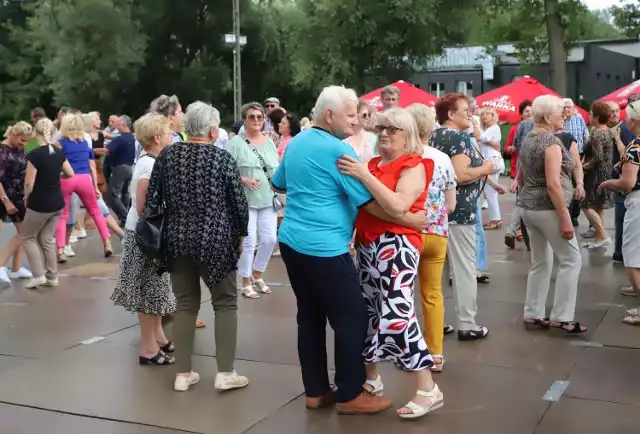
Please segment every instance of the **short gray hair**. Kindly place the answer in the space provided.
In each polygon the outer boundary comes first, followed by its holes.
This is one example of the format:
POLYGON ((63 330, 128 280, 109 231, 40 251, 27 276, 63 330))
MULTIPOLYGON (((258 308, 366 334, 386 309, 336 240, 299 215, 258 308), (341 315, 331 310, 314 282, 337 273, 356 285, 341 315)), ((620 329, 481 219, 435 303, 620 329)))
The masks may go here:
POLYGON ((381 92, 381 97, 383 97, 388 94, 389 95, 395 95, 399 97, 400 95, 400 91, 397 87, 392 85, 388 85, 383 88, 381 92))
POLYGON ((314 121, 322 121, 327 110, 331 110, 337 112, 341 112, 347 102, 351 102, 357 106, 358 102, 358 98, 356 93, 353 89, 349 89, 343 86, 334 86, 325 87, 321 92, 312 111, 312 116, 314 121))
POLYGON ((563 107, 574 107, 575 105, 572 99, 568 98, 564 98, 562 99, 563 107))
POLYGON ((120 119, 120 121, 126 128, 131 129, 132 127, 132 121, 130 117, 126 115, 121 115, 119 119, 120 119))
POLYGON ((251 102, 244 104, 241 108, 241 116, 243 120, 247 117, 249 110, 256 110, 260 111, 263 115, 264 117, 265 113, 265 110, 261 103, 255 102, 251 102))
POLYGON ((552 115, 555 112, 562 112, 565 105, 565 101, 556 96, 552 95, 545 95, 537 97, 533 102, 532 107, 532 112, 535 123, 546 123, 545 117, 552 115))
POLYGON ((189 136, 198 137, 207 137, 212 128, 218 129, 220 124, 220 114, 218 110, 210 105, 201 101, 197 101, 190 104, 185 112, 184 121, 185 130, 189 136))
POLYGON ((626 114, 628 120, 632 120, 636 121, 640 120, 640 100, 636 100, 629 103, 628 104, 625 110, 626 114))
POLYGON ((155 99, 151 102, 149 112, 156 112, 168 117, 175 114, 180 103, 178 97, 175 95, 169 96, 165 95, 161 95, 155 99))

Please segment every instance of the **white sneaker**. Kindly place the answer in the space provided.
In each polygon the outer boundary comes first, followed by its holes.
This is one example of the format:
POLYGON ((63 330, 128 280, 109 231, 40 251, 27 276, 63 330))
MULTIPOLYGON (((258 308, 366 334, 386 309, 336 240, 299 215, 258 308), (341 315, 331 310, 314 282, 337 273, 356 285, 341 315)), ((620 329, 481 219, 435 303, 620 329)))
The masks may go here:
POLYGON ((10 279, 28 279, 33 277, 32 273, 27 269, 23 267, 22 267, 16 272, 10 271, 9 270, 8 275, 10 279))
POLYGON ((198 373, 191 371, 188 376, 177 375, 174 384, 174 390, 179 391, 187 391, 191 385, 198 383, 200 381, 200 377, 198 373))
POLYGON ((7 284, 11 284, 11 281, 8 275, 8 272, 6 267, 1 267, 0 270, 0 283, 7 284))
POLYGON ((75 237, 78 239, 83 239, 87 237, 87 234, 85 229, 83 228, 79 230, 73 228, 71 236, 74 237, 75 237))
POLYGON ((78 242, 78 238, 76 236, 72 235, 71 235, 69 240, 69 244, 73 244, 78 242))
POLYGON ((32 289, 37 287, 39 286, 43 286, 47 284, 47 280, 45 276, 44 275, 36 278, 33 278, 27 282, 24 286, 28 289, 32 289))
POLYGON ((69 257, 75 257, 76 255, 70 245, 66 245, 63 249, 63 252, 64 256, 69 257))
POLYGON ((217 373, 215 380, 215 389, 222 391, 245 387, 249 384, 248 378, 243 376, 239 376, 235 371, 228 373, 217 373))

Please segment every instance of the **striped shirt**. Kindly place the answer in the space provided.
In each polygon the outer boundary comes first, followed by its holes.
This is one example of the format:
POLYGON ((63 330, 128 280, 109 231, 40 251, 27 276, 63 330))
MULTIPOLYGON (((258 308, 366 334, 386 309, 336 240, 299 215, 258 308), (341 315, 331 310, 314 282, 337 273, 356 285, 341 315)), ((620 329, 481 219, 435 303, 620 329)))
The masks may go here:
POLYGON ((571 118, 564 121, 564 130, 572 134, 576 141, 578 145, 579 153, 582 154, 585 145, 589 138, 589 132, 587 128, 586 124, 583 118, 578 114, 574 114, 571 118))

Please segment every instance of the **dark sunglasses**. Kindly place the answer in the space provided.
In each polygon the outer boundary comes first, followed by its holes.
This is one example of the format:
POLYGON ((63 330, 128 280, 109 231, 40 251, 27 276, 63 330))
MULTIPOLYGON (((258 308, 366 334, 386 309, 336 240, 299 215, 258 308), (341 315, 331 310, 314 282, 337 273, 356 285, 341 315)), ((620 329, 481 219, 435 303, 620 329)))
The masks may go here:
POLYGON ((269 108, 276 108, 276 105, 274 104, 267 104, 266 107, 269 108))
POLYGON ((259 115, 253 114, 247 116, 247 119, 252 120, 256 120, 260 121, 264 120, 264 116, 260 114, 259 115))
POLYGON ((395 127, 396 126, 388 126, 378 125, 374 128, 377 134, 381 134, 385 129, 390 136, 397 134, 397 131, 403 131, 403 129, 395 127))
POLYGON ((361 116, 366 119, 367 117, 368 119, 371 115, 367 112, 363 112, 361 116))

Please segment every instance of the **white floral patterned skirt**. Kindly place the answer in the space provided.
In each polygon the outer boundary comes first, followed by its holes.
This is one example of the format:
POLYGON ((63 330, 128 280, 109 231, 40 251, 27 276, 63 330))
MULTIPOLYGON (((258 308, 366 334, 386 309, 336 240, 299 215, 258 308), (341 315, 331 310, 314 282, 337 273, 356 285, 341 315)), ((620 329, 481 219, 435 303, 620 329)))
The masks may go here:
POLYGON ((433 361, 422 334, 415 310, 414 299, 414 285, 417 273, 419 250, 408 241, 407 236, 385 233, 369 245, 361 245, 357 248, 360 281, 368 313, 368 329, 364 355, 365 363, 376 363, 384 361, 392 361, 405 370, 412 371, 424 370, 433 366, 433 361))

